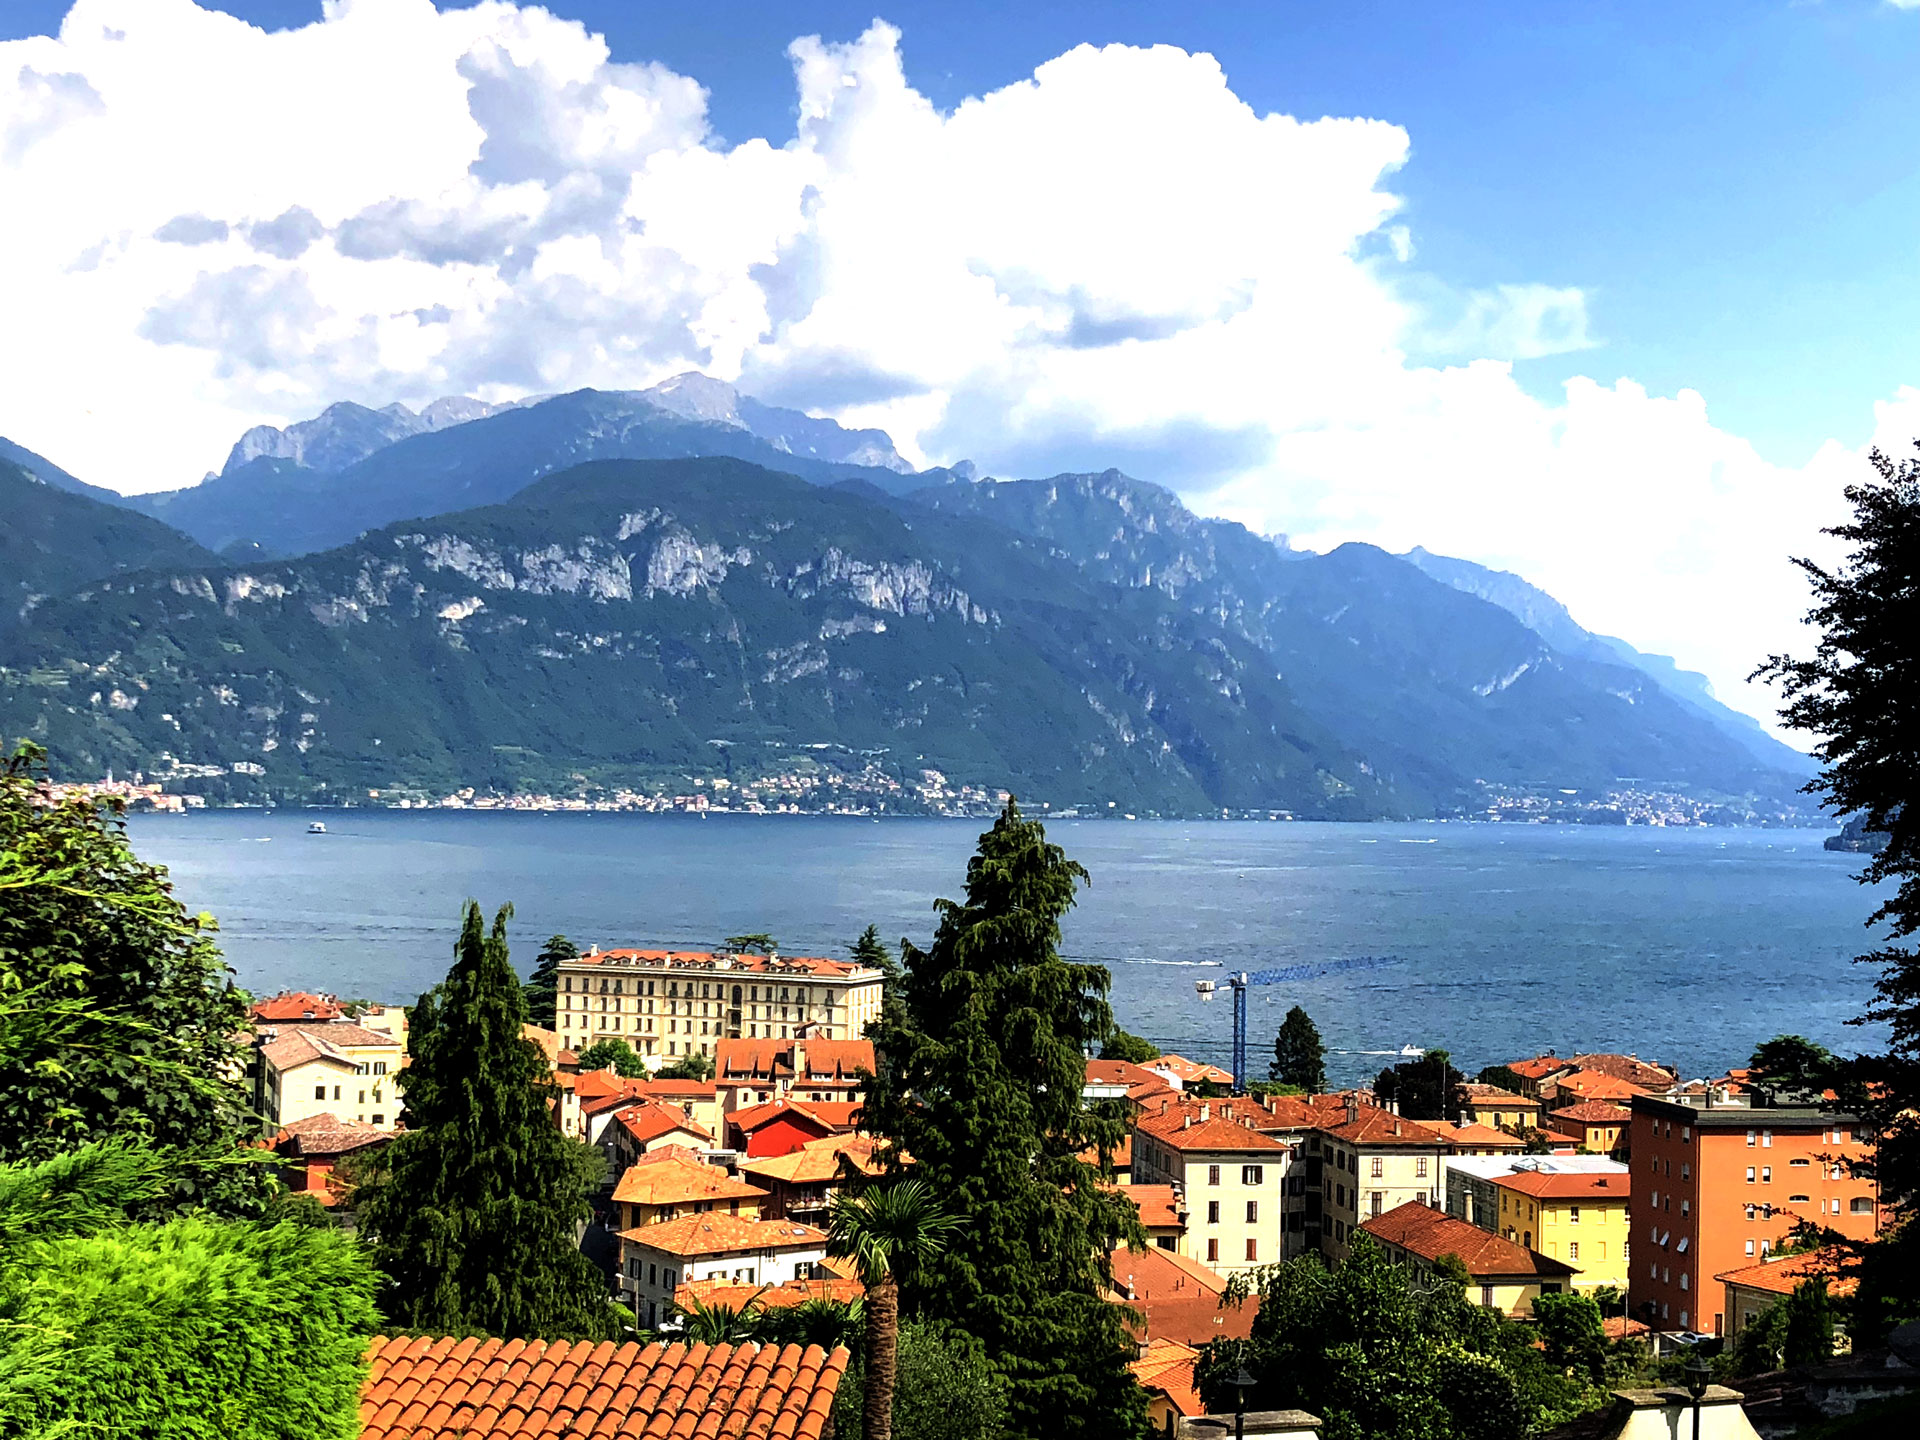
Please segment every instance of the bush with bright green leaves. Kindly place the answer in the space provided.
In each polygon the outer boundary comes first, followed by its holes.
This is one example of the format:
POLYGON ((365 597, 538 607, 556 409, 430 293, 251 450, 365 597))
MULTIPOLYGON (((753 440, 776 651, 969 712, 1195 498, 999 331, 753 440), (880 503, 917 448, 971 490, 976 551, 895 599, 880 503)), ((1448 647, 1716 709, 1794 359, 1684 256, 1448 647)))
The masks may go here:
MULTIPOLYGON (((1006 1383, 996 1372, 977 1345, 922 1322, 906 1321, 900 1325, 892 1416, 892 1440, 1003 1440, 1007 1415, 1006 1383)), ((844 1437, 861 1436, 865 1391, 862 1349, 857 1343, 833 1402, 833 1435, 844 1437)))

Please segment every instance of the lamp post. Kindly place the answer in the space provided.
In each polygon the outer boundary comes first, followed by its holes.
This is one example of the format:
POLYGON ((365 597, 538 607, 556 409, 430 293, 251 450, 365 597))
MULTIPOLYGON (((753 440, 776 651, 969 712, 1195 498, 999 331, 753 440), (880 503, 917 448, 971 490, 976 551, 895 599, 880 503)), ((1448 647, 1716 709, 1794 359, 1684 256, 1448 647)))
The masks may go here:
POLYGON ((1247 1390, 1257 1383, 1241 1362, 1234 1375, 1227 1382, 1235 1388, 1235 1440, 1244 1440, 1244 1421, 1247 1390))
POLYGON ((1692 1401, 1693 1428, 1693 1440, 1700 1440, 1700 1422, 1701 1402, 1711 1378, 1711 1366, 1695 1351, 1682 1368, 1685 1387, 1692 1401))

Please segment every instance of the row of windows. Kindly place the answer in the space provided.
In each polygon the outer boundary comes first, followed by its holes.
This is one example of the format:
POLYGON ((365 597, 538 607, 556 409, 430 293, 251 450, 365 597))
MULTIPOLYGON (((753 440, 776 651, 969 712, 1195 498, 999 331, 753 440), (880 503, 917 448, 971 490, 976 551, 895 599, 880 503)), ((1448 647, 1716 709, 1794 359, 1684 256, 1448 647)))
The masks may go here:
MULTIPOLYGON (((701 983, 696 997, 693 981, 685 982, 684 992, 680 982, 669 981, 663 993, 668 998, 726 1000, 728 988, 725 984, 701 983)), ((597 994, 656 996, 656 981, 631 981, 631 989, 624 988, 628 982, 618 979, 601 979, 597 994)), ((730 998, 736 1006, 745 1000, 776 1002, 776 987, 732 985, 730 998)), ((777 1001, 807 1003, 809 996, 808 986, 778 987, 777 1001)), ((837 1002, 833 989, 822 989, 822 1003, 830 1008, 837 1002)), ((581 977, 578 993, 594 994, 591 978, 581 977)), ((575 993, 574 976, 562 977, 562 993, 575 993)))
MULTIPOLYGON (((1335 1163, 1337 1169, 1350 1170, 1357 1174, 1359 1170, 1359 1158, 1344 1151, 1335 1151, 1335 1163)), ((1370 1157, 1369 1172, 1371 1178, 1382 1178, 1384 1174, 1384 1157, 1377 1155, 1370 1157)), ((1415 1160, 1415 1174, 1417 1178, 1426 1178, 1428 1174, 1428 1156, 1417 1156, 1415 1160)))
MULTIPOLYGON (((327 1101, 327 1085, 321 1084, 314 1087, 316 1101, 327 1101)), ((342 1099, 342 1087, 337 1084, 332 1087, 332 1099, 337 1101, 342 1099)), ((382 1090, 376 1087, 372 1092, 373 1103, 382 1103, 382 1090)), ((363 1088, 359 1093, 359 1103, 363 1105, 367 1103, 367 1091, 363 1088)))
MULTIPOLYGON (((1212 1238, 1207 1241, 1206 1261, 1210 1264, 1218 1264, 1220 1260, 1220 1241, 1216 1238, 1212 1238)), ((1250 1238, 1245 1241, 1245 1261, 1249 1263, 1259 1263, 1259 1248, 1257 1239, 1250 1238)))
MULTIPOLYGON (((1264 1165, 1248 1165, 1240 1167, 1241 1175, 1240 1183, 1244 1186, 1258 1186, 1264 1183, 1264 1165)), ((1207 1167, 1207 1185, 1218 1186, 1221 1182, 1222 1167, 1216 1163, 1207 1167)))
MULTIPOLYGON (((1649 1279, 1672 1284, 1672 1268, 1660 1266, 1657 1261, 1649 1266, 1649 1279)), ((1690 1274, 1683 1268, 1680 1275, 1679 1287, 1682 1292, 1690 1291, 1690 1274)), ((1748 1241, 1748 1254, 1752 1254, 1752 1242, 1748 1241)), ((1682 1311, 1682 1324, 1685 1325, 1685 1312, 1682 1311)))
MULTIPOLYGON (((1207 1224, 1216 1225, 1221 1224, 1221 1201, 1208 1201, 1207 1224)), ((1248 1224, 1258 1223, 1259 1213, 1259 1201, 1245 1201, 1245 1219, 1248 1224)))

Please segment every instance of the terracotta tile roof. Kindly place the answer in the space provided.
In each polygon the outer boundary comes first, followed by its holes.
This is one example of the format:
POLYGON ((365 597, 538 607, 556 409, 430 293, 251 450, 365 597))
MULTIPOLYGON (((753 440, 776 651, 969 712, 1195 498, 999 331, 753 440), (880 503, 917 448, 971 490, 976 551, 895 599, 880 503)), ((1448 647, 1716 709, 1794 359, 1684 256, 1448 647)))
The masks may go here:
POLYGON ((1204 1081, 1231 1085, 1233 1078, 1231 1073, 1217 1066, 1189 1060, 1176 1054, 1168 1053, 1150 1062, 1146 1068, 1152 1071, 1165 1071, 1186 1084, 1204 1081))
POLYGON ((290 1030, 261 1045, 260 1054, 278 1071, 284 1072, 315 1061, 324 1060, 340 1066, 352 1067, 356 1063, 344 1052, 322 1040, 311 1038, 302 1031, 290 1030))
POLYGON ((1618 1125, 1624 1126, 1630 1124, 1632 1116, 1630 1110, 1603 1100, 1594 1100, 1582 1102, 1556 1110, 1547 1117, 1549 1121, 1568 1120, 1585 1124, 1618 1125))
MULTIPOLYGON (((824 1136, 839 1128, 824 1112, 827 1102, 795 1101, 783 1097, 730 1112, 725 1118, 728 1125, 748 1134, 784 1117, 805 1122, 819 1128, 824 1136)), ((832 1102, 836 1113, 849 1116, 860 1108, 859 1102, 832 1102)))
POLYGON ((720 1167, 700 1161, 682 1147, 670 1146, 641 1156, 623 1173, 612 1194, 613 1201, 654 1206, 686 1204, 709 1200, 766 1199, 767 1192, 732 1176, 720 1167))
POLYGON ((1612 1340, 1637 1337, 1652 1334, 1651 1327, 1645 1323, 1626 1316, 1609 1316, 1602 1319, 1602 1326, 1605 1337, 1612 1340))
POLYGON ((277 1152, 285 1155, 307 1157, 323 1157, 344 1154, 394 1139, 393 1132, 373 1126, 342 1120, 330 1113, 323 1113, 284 1126, 275 1136, 272 1145, 277 1152))
POLYGON ((741 1161, 739 1169, 757 1179, 794 1185, 830 1183, 841 1174, 840 1157, 845 1154, 861 1173, 875 1175, 882 1173, 883 1165, 874 1156, 886 1143, 869 1137, 845 1134, 823 1137, 785 1155, 741 1161))
POLYGON ((1377 1238, 1431 1262, 1449 1254, 1458 1255, 1473 1278, 1545 1276, 1564 1277, 1577 1273, 1577 1267, 1544 1255, 1414 1200, 1363 1222, 1360 1228, 1377 1238))
POLYGON ((1251 1118, 1255 1127, 1266 1131, 1283 1130, 1329 1129, 1345 1120, 1343 1104, 1322 1104, 1319 1097, 1283 1096, 1266 1096, 1257 1100, 1264 1114, 1255 1113, 1251 1118))
POLYGON ((1284 1153, 1289 1147, 1252 1127, 1253 1119, 1260 1114, 1259 1107, 1248 1105, 1242 1110, 1229 1101, 1197 1101, 1175 1096, 1154 1110, 1142 1113, 1135 1122, 1135 1129, 1174 1149, 1186 1152, 1243 1152, 1284 1153))
POLYGON ((858 1279, 849 1276, 820 1280, 795 1280, 772 1286, 744 1284, 721 1278, 682 1283, 676 1287, 674 1303, 685 1309, 694 1298, 708 1305, 719 1303, 743 1311, 750 1303, 757 1309, 783 1309, 814 1301, 848 1304, 865 1296, 864 1288, 858 1279))
POLYGON ((257 1001, 250 1006, 250 1012, 256 1021, 267 1023, 306 1020, 328 1021, 344 1014, 343 1009, 332 998, 308 992, 283 992, 257 1001))
POLYGON ((1560 1076, 1553 1082, 1556 1096, 1571 1095, 1587 1101, 1628 1099, 1635 1095, 1648 1093, 1648 1088, 1599 1071, 1577 1070, 1560 1076))
POLYGON ((1149 1228, 1181 1227, 1183 1206, 1174 1187, 1169 1184, 1129 1184, 1116 1187, 1121 1194, 1134 1201, 1139 1210, 1142 1224, 1149 1228))
MULTIPOLYGON (((1130 1170, 1132 1162, 1132 1134, 1130 1130, 1122 1139, 1120 1145, 1109 1153, 1109 1161, 1114 1171, 1130 1170)), ((1099 1152, 1097 1146, 1090 1146, 1076 1154, 1076 1158, 1089 1165, 1099 1165, 1099 1152)))
POLYGON ((1537 1081, 1551 1074, 1576 1068, 1574 1062, 1560 1057, 1547 1055, 1508 1063, 1504 1068, 1523 1078, 1537 1081))
POLYGON ((1839 1278, 1838 1268, 1846 1253, 1838 1247, 1827 1248, 1784 1256, 1715 1275, 1714 1280, 1779 1295, 1790 1294, 1803 1280, 1825 1276, 1829 1295, 1835 1297, 1850 1295, 1857 1289, 1857 1280, 1851 1277, 1839 1278))
POLYGON ((1354 1120, 1330 1128, 1329 1135, 1351 1145, 1373 1147, 1442 1147, 1447 1143, 1440 1134, 1421 1123, 1373 1106, 1360 1106, 1354 1120))
POLYGON ((1221 1305, 1226 1278, 1189 1257, 1151 1246, 1136 1255, 1121 1247, 1109 1255, 1114 1287, 1107 1295, 1114 1303, 1128 1306, 1141 1317, 1135 1327, 1143 1339, 1164 1338, 1199 1345, 1218 1338, 1247 1339, 1258 1310, 1257 1299, 1236 1307, 1221 1305))
POLYGON ((1120 1246, 1110 1253, 1114 1289, 1122 1294, 1130 1288, 1137 1299, 1143 1296, 1177 1294, 1187 1299, 1196 1294, 1215 1299, 1226 1291, 1226 1277, 1190 1256, 1150 1245, 1137 1253, 1120 1246))
POLYGON ((721 1039, 716 1052, 716 1080, 723 1084, 736 1080, 813 1079, 823 1082, 852 1083, 858 1071, 874 1072, 876 1066, 872 1042, 864 1040, 780 1039, 721 1039), (805 1076, 795 1073, 795 1047, 801 1047, 805 1063, 805 1076))
POLYGON ((562 1051, 559 1034, 555 1031, 546 1029, 527 1023, 522 1024, 522 1037, 532 1042, 540 1048, 550 1071, 558 1068, 562 1051))
POLYGON ((1573 1058, 1575 1064, 1584 1069, 1606 1074, 1629 1082, 1648 1090, 1659 1090, 1676 1082, 1679 1077, 1674 1070, 1657 1064, 1643 1061, 1636 1056, 1607 1053, 1576 1054, 1573 1058))
POLYGON ((767 956, 749 952, 713 952, 620 948, 594 951, 566 962, 569 967, 578 964, 591 965, 625 961, 646 964, 666 964, 726 974, 771 974, 803 981, 810 979, 844 979, 877 972, 844 960, 825 957, 767 956))
POLYGON ((1178 1341, 1155 1338, 1149 1341, 1146 1352, 1128 1366, 1142 1388, 1162 1393, 1180 1416, 1198 1416, 1206 1413, 1196 1388, 1194 1366, 1201 1352, 1178 1341))
POLYGON ((638 1143, 643 1144, 675 1132, 686 1132, 711 1144, 713 1137, 705 1128, 689 1117, 679 1107, 656 1101, 645 1101, 615 1109, 611 1122, 621 1125, 638 1143))
POLYGON ((1616 1172, 1570 1172, 1552 1173, 1533 1171, 1517 1171, 1509 1174, 1491 1177, 1491 1183, 1539 1199, 1589 1200, 1595 1202, 1611 1200, 1628 1201, 1630 1188, 1629 1174, 1624 1169, 1616 1172))
POLYGON ((617 1436, 635 1440, 718 1440, 820 1440, 829 1425, 831 1401, 847 1364, 848 1350, 798 1346, 635 1344, 411 1337, 373 1339, 360 1408, 363 1440, 558 1440, 562 1437, 617 1436))
POLYGON ((1086 1065, 1085 1084, 1109 1087, 1117 1086, 1128 1088, 1143 1084, 1166 1085, 1165 1080, 1142 1066, 1122 1060, 1088 1059, 1086 1065))
POLYGON ((710 1212, 619 1232, 624 1240, 676 1256, 691 1256, 824 1247, 826 1236, 823 1231, 789 1220, 757 1220, 710 1212))
POLYGON ((1453 1148, 1472 1147, 1487 1149, 1522 1150, 1525 1142, 1518 1137, 1478 1122, 1455 1124, 1440 1122, 1425 1122, 1453 1148))
POLYGON ((1475 1108, 1515 1108, 1538 1109, 1541 1102, 1532 1097, 1520 1095, 1497 1086, 1470 1082, 1461 1087, 1469 1105, 1475 1108))

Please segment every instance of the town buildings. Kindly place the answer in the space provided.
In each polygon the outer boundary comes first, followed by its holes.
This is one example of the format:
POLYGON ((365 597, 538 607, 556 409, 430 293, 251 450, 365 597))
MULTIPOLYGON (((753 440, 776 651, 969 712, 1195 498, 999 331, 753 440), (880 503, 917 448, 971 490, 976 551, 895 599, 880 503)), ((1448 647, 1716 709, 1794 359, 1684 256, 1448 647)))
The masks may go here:
POLYGON ((723 1167, 705 1162, 692 1150, 675 1146, 650 1152, 624 1170, 611 1196, 619 1229, 624 1231, 674 1220, 684 1216, 719 1212, 748 1219, 758 1219, 768 1192, 728 1173, 723 1167))
POLYGON ((620 1232, 619 1295, 646 1328, 657 1328, 671 1319, 676 1288, 683 1283, 719 1278, 754 1285, 825 1278, 832 1273, 825 1267, 827 1236, 823 1231, 791 1220, 761 1220, 710 1211, 620 1232))
POLYGON ((1818 1097, 1776 1093, 1757 1085, 1738 1095, 1712 1091, 1681 1097, 1638 1096, 1632 1101, 1631 1152, 1633 1243, 1629 1291, 1630 1313, 1661 1329, 1726 1334, 1725 1292, 1711 1278, 1751 1264, 1780 1249, 1798 1223, 1807 1222, 1836 1230, 1849 1239, 1868 1239, 1880 1224, 1878 1192, 1872 1180, 1852 1174, 1849 1166, 1870 1154, 1853 1115, 1826 1111, 1818 1097))
POLYGON ((1604 1156, 1538 1155, 1523 1154, 1500 1156, 1450 1157, 1447 1164, 1444 1208, 1448 1214, 1496 1232, 1500 1230, 1500 1199, 1494 1180, 1517 1172, 1556 1175, 1603 1174, 1613 1176, 1620 1187, 1630 1191, 1628 1166, 1604 1156))
POLYGON ((577 1052, 602 1039, 623 1039, 640 1055, 661 1063, 693 1055, 715 1057, 720 1042, 730 1039, 858 1039, 868 1021, 878 1018, 883 977, 879 970, 836 959, 727 951, 707 952, 628 949, 593 950, 559 966, 555 1021, 566 1048, 577 1052))
POLYGON ((717 1052, 715 1079, 724 1113, 783 1098, 813 1102, 850 1102, 857 1099, 860 1073, 874 1073, 876 1062, 872 1043, 864 1039, 748 1039, 722 1040, 717 1052))
POLYGON ((280 1129, 323 1114, 382 1129, 398 1125, 405 1106, 394 1081, 405 1059, 404 1036, 343 1019, 265 1025, 259 1028, 249 1069, 253 1082, 253 1105, 271 1129, 280 1129))
POLYGON ((1151 1184, 1125 1183, 1118 1187, 1124 1195, 1135 1203, 1143 1227, 1151 1244, 1163 1249, 1191 1255, 1188 1245, 1188 1210, 1182 1188, 1172 1184, 1151 1184))
POLYGON ((295 1122, 275 1135, 271 1143, 275 1153, 296 1163, 281 1173, 292 1193, 309 1193, 322 1205, 331 1208, 351 1196, 351 1188, 338 1175, 339 1166, 351 1157, 380 1147, 392 1141, 392 1131, 346 1121, 324 1112, 295 1122))
POLYGON ((1736 1336, 1758 1317, 1810 1278, 1824 1282, 1830 1298, 1842 1298, 1856 1291, 1859 1282, 1851 1277, 1841 1279, 1837 1273, 1844 1254, 1837 1248, 1824 1248, 1786 1256, 1775 1256, 1713 1277, 1724 1289, 1723 1313, 1727 1318, 1727 1336, 1736 1336))
POLYGON ((1198 1346, 1215 1339, 1245 1339, 1250 1333, 1257 1303, 1229 1306, 1220 1304, 1229 1282, 1225 1276, 1189 1256, 1151 1246, 1136 1254, 1122 1246, 1110 1252, 1109 1261, 1113 1284, 1108 1298, 1131 1307, 1139 1316, 1136 1333, 1142 1341, 1163 1338, 1198 1346))
POLYGON ((1348 1103, 1344 1120, 1322 1134, 1328 1155, 1321 1182, 1326 1215, 1321 1241, 1322 1253, 1332 1260, 1345 1259, 1353 1230, 1365 1220, 1383 1215, 1413 1201, 1440 1212, 1448 1144, 1440 1134, 1421 1123, 1357 1101, 1348 1103))
POLYGON ((1491 1085, 1470 1082, 1462 1086, 1463 1098, 1461 1116, 1462 1122, 1483 1125, 1515 1134, 1538 1127, 1541 1105, 1537 1097, 1519 1094, 1491 1085))
POLYGON ((1256 1268, 1280 1259, 1284 1187, 1291 1151, 1287 1145, 1253 1128, 1251 1121, 1260 1108, 1248 1102, 1192 1100, 1182 1096, 1141 1114, 1136 1120, 1132 1158, 1132 1179, 1137 1183, 1174 1185, 1189 1207, 1189 1244, 1206 1265, 1228 1273, 1256 1268))
POLYGON ((1456 1257, 1466 1268, 1469 1278, 1468 1295, 1508 1316, 1527 1316, 1537 1295, 1565 1292, 1575 1272, 1570 1264, 1547 1257, 1530 1248, 1450 1216, 1420 1201, 1410 1201, 1380 1216, 1370 1217, 1359 1226, 1393 1257, 1431 1272, 1445 1257, 1456 1257))
POLYGON ((1628 1278, 1630 1177, 1617 1171, 1550 1173, 1530 1168, 1492 1177, 1491 1184, 1497 1195, 1496 1223, 1502 1236, 1554 1259, 1564 1260, 1577 1271, 1572 1288, 1587 1293, 1605 1286, 1625 1290, 1628 1278))
POLYGON ((791 1218, 825 1229, 832 1200, 844 1184, 846 1169, 871 1178, 884 1170, 877 1153, 882 1143, 850 1133, 827 1136, 776 1156, 740 1161, 739 1174, 764 1190, 768 1197, 762 1212, 766 1218, 791 1218))
POLYGON ((1547 1127, 1555 1133, 1566 1136, 1580 1149, 1593 1154, 1605 1154, 1625 1159, 1630 1144, 1631 1112, 1616 1103, 1595 1100, 1576 1103, 1554 1110, 1547 1118, 1547 1127))

